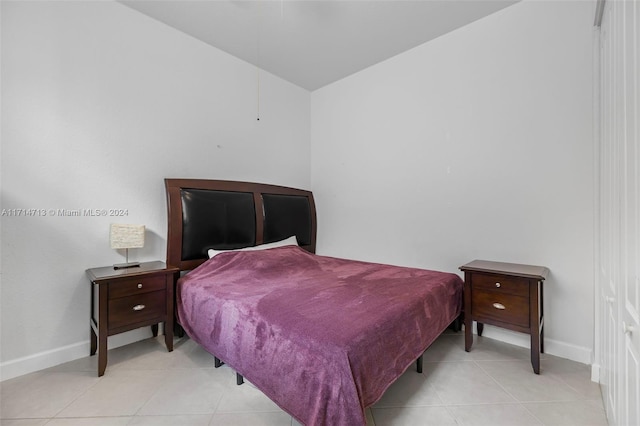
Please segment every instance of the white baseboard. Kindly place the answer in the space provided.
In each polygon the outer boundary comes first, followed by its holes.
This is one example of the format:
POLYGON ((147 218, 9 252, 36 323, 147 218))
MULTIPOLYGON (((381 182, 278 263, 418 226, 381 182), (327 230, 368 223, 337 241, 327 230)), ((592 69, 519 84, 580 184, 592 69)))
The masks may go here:
MULTIPOLYGON (((544 337, 544 349, 545 353, 589 365, 593 362, 592 360, 593 352, 591 348, 577 346, 568 343, 555 340, 544 337)), ((530 336, 523 333, 519 333, 496 327, 485 325, 483 332, 483 336, 518 346, 530 348, 530 336)), ((474 333, 476 331, 474 325, 474 333)))
POLYGON ((596 363, 593 363, 591 367, 591 379, 593 382, 600 383, 600 365, 596 363))
MULTIPOLYGON (((89 352, 89 341, 85 341, 6 362, 0 364, 0 381, 2 381, 78 359, 87 356, 89 352)), ((590 348, 582 347, 551 339, 545 338, 545 352, 552 355, 590 365, 592 364, 592 350, 590 348)), ((530 348, 530 339, 528 335, 509 331, 501 328, 485 325, 483 336, 518 346, 530 348)), ((109 337, 107 348, 111 349, 151 337, 150 329, 147 327, 109 337)), ((592 381, 599 382, 599 366, 593 363, 592 368, 592 381)), ((162 333, 162 327, 158 332, 162 333)))
MULTIPOLYGON (((0 381, 6 380, 48 368, 78 359, 89 356, 90 346, 90 341, 85 341, 50 350, 5 362, 0 363, 0 381)), ((149 326, 139 329, 109 337, 107 345, 109 350, 115 348, 141 340, 147 339, 152 335, 149 326)), ((163 332, 161 327, 158 332, 163 332)))
POLYGON ((89 355, 89 341, 86 341, 39 353, 16 359, 0 364, 0 379, 2 381, 26 374, 44 369, 89 355))

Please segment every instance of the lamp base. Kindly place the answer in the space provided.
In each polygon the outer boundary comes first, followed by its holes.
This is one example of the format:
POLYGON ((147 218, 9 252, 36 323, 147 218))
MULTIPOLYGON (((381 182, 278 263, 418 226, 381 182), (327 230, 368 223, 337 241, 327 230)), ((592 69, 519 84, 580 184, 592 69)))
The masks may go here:
POLYGON ((114 269, 123 269, 135 267, 139 267, 140 266, 140 262, 132 262, 130 263, 126 263, 114 264, 114 269))

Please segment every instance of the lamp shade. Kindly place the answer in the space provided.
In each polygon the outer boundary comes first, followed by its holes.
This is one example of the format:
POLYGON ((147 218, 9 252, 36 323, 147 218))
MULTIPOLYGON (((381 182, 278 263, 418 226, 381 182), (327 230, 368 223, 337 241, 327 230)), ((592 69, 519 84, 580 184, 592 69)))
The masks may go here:
POLYGON ((144 225, 121 224, 111 224, 110 229, 110 245, 112 249, 117 249, 140 248, 144 247, 145 227, 144 225))

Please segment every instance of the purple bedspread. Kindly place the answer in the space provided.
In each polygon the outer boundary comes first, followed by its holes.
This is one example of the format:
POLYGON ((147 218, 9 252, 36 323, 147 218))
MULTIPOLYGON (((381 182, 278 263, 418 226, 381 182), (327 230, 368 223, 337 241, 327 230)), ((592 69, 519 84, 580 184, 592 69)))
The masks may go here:
POLYGON ((411 365, 461 312, 463 281, 455 274, 369 263, 313 255, 295 245, 260 251, 222 253, 209 260, 179 280, 177 287, 178 312, 180 323, 190 337, 246 378, 282 408, 305 425, 366 425, 364 409, 377 401, 388 387, 411 365))

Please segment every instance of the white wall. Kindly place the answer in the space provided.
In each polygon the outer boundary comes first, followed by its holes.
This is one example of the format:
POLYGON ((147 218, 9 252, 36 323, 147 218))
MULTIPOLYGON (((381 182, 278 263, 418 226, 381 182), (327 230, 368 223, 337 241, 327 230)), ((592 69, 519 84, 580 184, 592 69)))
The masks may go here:
POLYGON ((164 260, 166 233, 165 177, 196 177, 254 181, 309 188, 310 93, 265 72, 261 73, 261 118, 257 122, 256 68, 114 2, 2 2, 2 155, 1 159, 2 209, 127 209, 126 217, 31 217, 2 215, 1 300, 1 362, 3 379, 88 354, 90 289, 84 269, 123 261, 123 256, 108 247, 108 229, 111 222, 146 224, 148 230, 146 248, 130 252, 134 260, 164 260))
MULTIPOLYGON (((594 180, 592 120, 592 37, 593 5, 588 2, 544 2, 527 0, 312 93, 311 100, 311 132, 312 184, 318 208, 318 253, 323 254, 451 271, 474 259, 480 259, 546 265, 552 273, 545 285, 545 345, 548 352, 590 363, 593 346, 593 260, 594 180)), ((527 336, 486 327, 485 334, 528 346, 527 336)))

